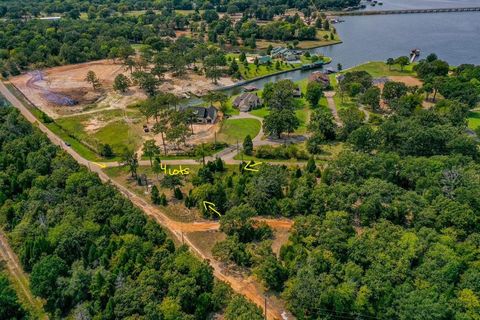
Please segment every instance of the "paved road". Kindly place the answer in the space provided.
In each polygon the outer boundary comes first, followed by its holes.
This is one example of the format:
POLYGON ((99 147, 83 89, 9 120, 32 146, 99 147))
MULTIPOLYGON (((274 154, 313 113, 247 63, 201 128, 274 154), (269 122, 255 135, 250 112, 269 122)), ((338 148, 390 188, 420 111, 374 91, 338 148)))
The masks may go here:
MULTIPOLYGON (((124 196, 128 198, 147 215, 166 228, 176 237, 179 242, 185 241, 190 247, 201 259, 208 260, 213 268, 214 275, 219 279, 228 282, 235 291, 246 296, 263 309, 265 295, 257 286, 252 283, 247 284, 243 277, 234 276, 226 272, 221 263, 211 260, 209 256, 187 238, 183 237, 183 232, 214 230, 218 229, 218 225, 216 222, 196 223, 187 224, 178 222, 171 219, 163 212, 132 192, 122 185, 109 177, 102 171, 102 167, 107 166, 119 166, 116 162, 101 164, 86 160, 70 147, 66 146, 64 142, 49 129, 37 120, 33 115, 6 87, 0 80, 0 92, 12 105, 18 109, 25 118, 44 132, 53 144, 57 145, 74 158, 78 163, 86 166, 93 172, 97 173, 101 180, 106 183, 110 183, 116 187, 124 196)), ((267 315, 268 319, 281 319, 281 314, 285 312, 285 307, 278 300, 267 297, 267 315)), ((167 164, 189 164, 198 163, 194 160, 171 160, 173 161, 162 161, 167 164)), ((141 161, 141 165, 149 165, 149 161, 141 161)), ((232 160, 235 164, 240 161, 232 160)), ((291 315, 288 319, 294 319, 291 315)))

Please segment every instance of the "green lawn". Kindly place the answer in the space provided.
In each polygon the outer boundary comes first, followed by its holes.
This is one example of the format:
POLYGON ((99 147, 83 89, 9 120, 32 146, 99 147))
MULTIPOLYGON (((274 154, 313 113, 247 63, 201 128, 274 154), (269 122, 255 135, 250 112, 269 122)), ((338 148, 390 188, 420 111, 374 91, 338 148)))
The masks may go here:
MULTIPOLYGON (((126 123, 123 117, 125 111, 119 110, 114 110, 85 115, 57 119, 55 123, 50 125, 51 129, 66 138, 66 141, 70 143, 75 150, 82 154, 85 153, 85 158, 95 161, 103 160, 91 150, 98 150, 99 145, 108 143, 116 154, 121 154, 126 146, 136 149, 140 146, 141 140, 141 128, 137 125, 126 123), (85 130, 85 122, 93 117, 107 124, 92 133, 85 130)), ((128 111, 129 117, 132 121, 140 115, 135 111, 128 111)), ((109 162, 116 159, 108 159, 109 162)))
POLYGON ((102 144, 108 143, 112 148, 115 154, 121 154, 124 150, 125 146, 131 148, 136 151, 140 146, 142 140, 141 136, 137 130, 128 124, 124 120, 120 120, 108 124, 96 132, 91 136, 102 144))
POLYGON ((306 108, 302 109, 297 109, 295 112, 296 115, 299 120, 300 124, 299 128, 296 131, 295 129, 295 133, 301 134, 305 134, 307 130, 308 121, 310 117, 310 109, 306 108))
POLYGON ((343 73, 347 72, 356 71, 366 71, 374 77, 391 76, 414 76, 417 74, 413 70, 414 64, 407 65, 402 72, 399 65, 395 65, 390 68, 385 62, 379 61, 375 61, 373 62, 369 62, 343 71, 343 73))
POLYGON ((238 60, 240 54, 227 54, 227 58, 232 59, 237 59, 237 61, 242 78, 246 80, 271 74, 279 72, 293 69, 294 68, 303 65, 298 63, 294 64, 284 63, 283 61, 276 59, 272 60, 271 65, 259 65, 258 67, 253 63, 248 63, 248 66, 246 66, 238 60), (275 68, 275 64, 278 60, 280 63, 280 69, 275 68))
POLYGON ((261 108, 252 110, 250 113, 251 114, 255 116, 263 118, 267 116, 270 112, 268 108, 267 107, 263 107, 261 108))
POLYGON ((223 124, 221 129, 218 135, 218 140, 224 142, 231 144, 235 144, 238 139, 238 142, 242 143, 245 137, 249 134, 253 138, 259 133, 261 125, 260 121, 253 119, 227 119, 223 124))
POLYGON ((344 109, 351 107, 355 107, 358 105, 357 104, 356 100, 346 95, 344 95, 343 101, 339 94, 337 93, 334 97, 335 104, 337 108, 337 110, 344 109))
MULTIPOLYGON (((70 144, 71 148, 84 158, 90 161, 104 161, 107 159, 100 157, 97 153, 90 149, 85 145, 78 140, 72 137, 61 127, 55 123, 45 124, 48 128, 65 142, 70 144)), ((108 159, 108 161, 114 161, 117 159, 108 159)))
MULTIPOLYGON (((325 40, 323 37, 326 35, 330 36, 330 31, 318 30, 317 33, 317 40, 307 40, 299 41, 297 48, 302 49, 310 49, 340 43, 342 42, 338 34, 334 34, 334 40, 329 40, 331 39, 325 40)), ((272 47, 285 46, 291 44, 293 47, 293 41, 285 41, 287 42, 279 41, 260 40, 262 39, 256 41, 257 49, 267 49, 271 45, 272 47)))
POLYGON ((230 97, 226 104, 227 108, 225 112, 226 115, 237 115, 240 113, 238 109, 233 107, 233 102, 238 95, 232 95, 234 96, 230 96, 230 97))
POLYGON ((474 130, 480 127, 480 111, 473 111, 469 113, 468 122, 468 127, 473 130, 474 130))

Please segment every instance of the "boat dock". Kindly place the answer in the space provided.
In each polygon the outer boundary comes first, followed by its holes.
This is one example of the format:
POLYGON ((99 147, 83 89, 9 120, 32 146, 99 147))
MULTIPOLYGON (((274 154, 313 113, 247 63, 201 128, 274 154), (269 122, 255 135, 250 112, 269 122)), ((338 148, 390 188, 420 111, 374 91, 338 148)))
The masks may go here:
POLYGON ((406 14, 429 13, 438 13, 461 12, 480 12, 480 7, 459 7, 455 8, 442 8, 420 9, 411 9, 389 10, 381 10, 359 11, 345 11, 333 12, 329 15, 342 16, 349 16, 372 15, 377 15, 400 14, 406 14))
POLYGON ((410 55, 410 63, 413 63, 416 59, 416 58, 420 56, 420 50, 418 49, 412 49, 410 55))

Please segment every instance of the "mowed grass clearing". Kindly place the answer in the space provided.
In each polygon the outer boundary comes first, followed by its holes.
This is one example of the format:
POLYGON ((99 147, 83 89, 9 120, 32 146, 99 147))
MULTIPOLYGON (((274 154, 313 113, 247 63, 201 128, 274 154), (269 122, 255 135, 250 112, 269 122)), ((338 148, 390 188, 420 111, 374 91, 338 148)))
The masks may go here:
POLYGON ((480 110, 476 111, 474 111, 470 112, 467 121, 468 119, 468 127, 473 130, 474 130, 480 127, 480 110))
POLYGON ((99 146, 103 144, 109 144, 112 148, 115 154, 120 154, 124 151, 125 145, 136 150, 141 142, 141 126, 133 123, 137 115, 132 113, 133 116, 132 123, 127 123, 124 118, 118 117, 124 113, 121 111, 109 111, 109 112, 71 117, 62 118, 55 121, 57 126, 63 130, 68 135, 72 136, 81 143, 93 149, 98 150, 99 146), (85 129, 85 124, 93 117, 101 121, 106 122, 96 130, 89 132, 85 129))
POLYGON ((342 71, 342 73, 356 71, 366 71, 374 77, 393 76, 414 76, 417 74, 413 70, 415 63, 405 66, 403 72, 399 65, 388 66, 385 62, 381 61, 373 61, 342 71))
POLYGON ((231 144, 234 144, 238 142, 242 143, 245 137, 249 134, 252 139, 259 133, 261 126, 261 122, 255 119, 250 119, 229 119, 224 122, 220 131, 218 135, 218 140, 231 144))

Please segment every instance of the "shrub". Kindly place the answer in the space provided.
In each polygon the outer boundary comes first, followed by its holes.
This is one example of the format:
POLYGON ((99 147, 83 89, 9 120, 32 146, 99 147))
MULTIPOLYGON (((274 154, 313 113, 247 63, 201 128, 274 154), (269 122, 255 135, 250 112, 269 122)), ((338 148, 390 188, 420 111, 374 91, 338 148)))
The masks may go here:
POLYGON ((293 145, 274 147, 266 145, 258 147, 255 151, 255 156, 262 159, 289 159, 308 160, 309 156, 305 150, 300 150, 297 146, 292 144, 293 145))

